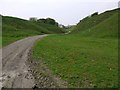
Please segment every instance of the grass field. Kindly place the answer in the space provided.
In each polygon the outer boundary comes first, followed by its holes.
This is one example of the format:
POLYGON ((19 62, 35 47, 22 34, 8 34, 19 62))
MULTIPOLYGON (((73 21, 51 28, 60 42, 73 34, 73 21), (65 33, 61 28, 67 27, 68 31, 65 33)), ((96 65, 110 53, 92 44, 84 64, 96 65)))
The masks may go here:
POLYGON ((85 87, 83 88, 91 87, 102 88, 111 87, 113 88, 118 87, 118 20, 118 14, 116 10, 106 12, 96 16, 87 18, 88 19, 83 19, 76 27, 75 25, 74 29, 71 34, 65 35, 55 35, 49 36, 45 38, 41 41, 40 42, 38 41, 33 48, 33 52, 32 55, 33 59, 38 61, 41 60, 48 66, 53 73, 54 74, 60 77, 64 80, 68 82, 70 88, 71 87, 85 87))
POLYGON ((102 39, 96 38, 98 39, 92 38, 82 37, 80 38, 73 35, 67 36, 62 35, 58 36, 50 36, 45 38, 40 42, 38 42, 35 46, 33 50, 33 55, 36 60, 43 60, 53 72, 53 73, 57 75, 68 82, 70 86, 68 87, 117 87, 118 77, 118 53, 117 49, 118 45, 117 39, 102 39))

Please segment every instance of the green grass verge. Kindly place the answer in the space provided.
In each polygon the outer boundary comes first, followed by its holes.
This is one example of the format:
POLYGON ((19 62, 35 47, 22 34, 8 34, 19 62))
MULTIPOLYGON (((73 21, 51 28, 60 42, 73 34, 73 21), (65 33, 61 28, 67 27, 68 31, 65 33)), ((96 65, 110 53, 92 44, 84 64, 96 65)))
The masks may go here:
POLYGON ((53 72, 56 76, 57 75, 68 82, 69 83, 69 87, 118 87, 118 40, 116 39, 107 39, 87 37, 82 37, 74 35, 62 35, 56 36, 58 35, 55 35, 44 38, 42 41, 36 43, 33 49, 33 55, 32 55, 35 60, 43 60, 53 72))
POLYGON ((8 36, 6 37, 2 37, 2 46, 5 46, 10 44, 18 40, 25 38, 26 37, 21 37, 23 36, 19 37, 21 36, 17 37, 8 36))
POLYGON ((2 36, 0 36, 0 49, 2 46, 2 36))

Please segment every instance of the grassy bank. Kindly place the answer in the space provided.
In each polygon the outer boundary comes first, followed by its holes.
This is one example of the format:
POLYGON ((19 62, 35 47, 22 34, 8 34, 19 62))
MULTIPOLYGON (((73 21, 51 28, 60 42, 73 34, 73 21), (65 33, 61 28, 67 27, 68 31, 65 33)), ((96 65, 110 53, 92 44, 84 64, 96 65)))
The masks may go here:
POLYGON ((2 42, 3 46, 5 46, 17 40, 30 36, 39 35, 46 34, 50 34, 57 33, 55 34, 62 33, 63 33, 62 29, 55 25, 48 24, 40 22, 35 21, 31 21, 18 18, 14 17, 4 16, 2 16, 2 42))

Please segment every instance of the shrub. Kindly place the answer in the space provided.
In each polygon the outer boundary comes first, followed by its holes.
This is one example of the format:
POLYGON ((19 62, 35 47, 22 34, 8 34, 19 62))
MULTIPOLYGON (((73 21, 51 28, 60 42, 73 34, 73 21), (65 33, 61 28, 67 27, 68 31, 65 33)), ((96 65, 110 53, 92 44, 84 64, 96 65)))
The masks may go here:
POLYGON ((96 12, 92 14, 91 17, 98 15, 98 12, 96 12))

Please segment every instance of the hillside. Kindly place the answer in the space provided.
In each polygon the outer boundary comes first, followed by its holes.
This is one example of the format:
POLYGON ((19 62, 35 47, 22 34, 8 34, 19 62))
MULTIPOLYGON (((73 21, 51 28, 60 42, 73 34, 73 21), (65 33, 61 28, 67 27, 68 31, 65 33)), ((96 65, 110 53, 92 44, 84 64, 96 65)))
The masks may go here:
POLYGON ((105 37, 109 36, 109 37, 113 36, 111 37, 115 36, 113 37, 117 36, 118 30, 118 20, 117 22, 118 18, 118 13, 119 9, 115 9, 113 10, 107 11, 98 15, 92 16, 87 17, 82 20, 77 24, 72 33, 73 34, 78 34, 84 36, 94 36, 101 37, 105 37))
MULTIPOLYGON (((91 87, 92 88, 116 88, 119 86, 118 83, 118 32, 118 9, 114 9, 116 10, 107 11, 101 14, 90 17, 88 17, 82 20, 75 26, 70 29, 71 33, 69 34, 70 33, 63 35, 52 35, 48 37, 45 37, 42 41, 38 41, 34 47, 33 46, 32 55, 33 61, 38 62, 42 62, 46 64, 53 73, 55 75, 61 78, 67 82, 69 83, 68 87, 76 88, 75 87, 87 88, 91 87)), ((40 71, 39 68, 38 71, 40 71)))
POLYGON ((47 34, 58 33, 62 33, 62 30, 58 27, 57 26, 48 24, 42 23, 31 21, 25 20, 18 18, 6 16, 2 16, 2 25, 3 23, 2 28, 3 44, 4 45, 10 44, 9 43, 14 41, 25 37, 34 35, 47 34))
POLYGON ((117 23, 118 18, 118 14, 117 13, 113 15, 107 19, 93 27, 89 29, 82 31, 81 34, 83 36, 88 36, 97 37, 106 38, 104 37, 109 38, 118 37, 118 21, 117 23))

